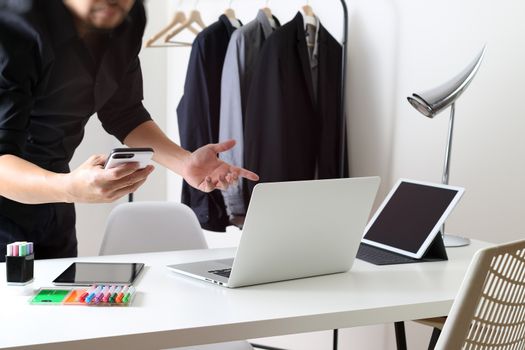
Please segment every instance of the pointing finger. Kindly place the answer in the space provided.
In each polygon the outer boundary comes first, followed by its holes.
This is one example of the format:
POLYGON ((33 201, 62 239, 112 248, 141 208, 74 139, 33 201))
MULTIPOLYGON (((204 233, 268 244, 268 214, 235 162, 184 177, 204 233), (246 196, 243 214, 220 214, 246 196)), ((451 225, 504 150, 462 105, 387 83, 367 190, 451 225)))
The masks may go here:
POLYGON ((238 174, 239 177, 243 177, 249 180, 253 181, 257 181, 259 180, 259 176, 255 173, 250 171, 243 168, 237 168, 238 174))

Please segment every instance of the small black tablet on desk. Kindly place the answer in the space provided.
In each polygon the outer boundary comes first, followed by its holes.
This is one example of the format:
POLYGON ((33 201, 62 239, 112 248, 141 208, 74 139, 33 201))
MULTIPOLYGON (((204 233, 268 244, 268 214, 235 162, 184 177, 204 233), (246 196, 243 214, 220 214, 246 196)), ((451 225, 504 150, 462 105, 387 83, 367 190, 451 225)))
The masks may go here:
POLYGON ((365 229, 365 233, 356 258, 380 265, 425 261, 447 260, 446 251, 441 238, 440 231, 446 219, 460 199, 464 192, 463 188, 454 186, 417 181, 406 179, 400 179, 394 186, 374 215, 365 229))
POLYGON ((96 262, 74 262, 52 282, 56 285, 87 285, 100 284, 123 285, 127 285, 132 284, 143 269, 144 263, 118 263, 96 262))

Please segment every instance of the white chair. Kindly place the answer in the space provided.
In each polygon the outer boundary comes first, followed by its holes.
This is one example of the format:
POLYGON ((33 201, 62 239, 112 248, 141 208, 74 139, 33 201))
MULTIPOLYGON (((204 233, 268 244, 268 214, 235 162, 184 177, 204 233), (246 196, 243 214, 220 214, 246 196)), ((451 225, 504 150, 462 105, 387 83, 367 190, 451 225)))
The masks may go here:
MULTIPOLYGON (((194 249, 206 249, 207 245, 203 233, 196 216, 192 210, 183 204, 172 202, 134 202, 121 204, 113 209, 109 217, 99 255, 106 255, 194 249)), ((179 350, 253 350, 251 344, 246 341, 236 341, 223 343, 177 348, 179 350)))
POLYGON ((194 213, 190 208, 180 203, 170 202, 133 202, 118 205, 111 212, 107 224, 99 255, 109 255, 144 252, 152 252, 195 249, 206 249, 207 245, 202 230, 194 213))
POLYGON ((442 350, 457 349, 473 350, 506 349, 525 349, 525 239, 481 250, 476 253, 461 286, 436 345, 436 349, 442 350))

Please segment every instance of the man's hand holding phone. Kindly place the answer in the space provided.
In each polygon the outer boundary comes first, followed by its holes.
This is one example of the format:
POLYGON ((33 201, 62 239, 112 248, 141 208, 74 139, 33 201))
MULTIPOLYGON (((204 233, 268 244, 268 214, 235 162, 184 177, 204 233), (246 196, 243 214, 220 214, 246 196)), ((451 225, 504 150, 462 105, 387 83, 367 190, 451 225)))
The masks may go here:
POLYGON ((149 149, 144 154, 144 149, 140 149, 140 155, 136 157, 136 152, 131 149, 118 149, 113 150, 110 156, 100 155, 96 155, 92 156, 80 166, 69 174, 66 186, 69 195, 68 202, 101 203, 107 203, 112 202, 130 193, 134 192, 143 184, 155 168, 148 163, 153 154, 153 150, 149 149))

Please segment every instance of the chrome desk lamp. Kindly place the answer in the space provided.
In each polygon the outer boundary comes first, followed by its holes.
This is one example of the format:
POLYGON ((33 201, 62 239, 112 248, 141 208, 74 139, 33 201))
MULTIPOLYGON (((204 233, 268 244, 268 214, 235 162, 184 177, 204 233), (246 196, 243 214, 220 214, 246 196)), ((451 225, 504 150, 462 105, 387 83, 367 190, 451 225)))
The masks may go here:
MULTIPOLYGON (((480 53, 476 57, 463 71, 453 78, 445 83, 431 90, 421 93, 413 94, 407 98, 411 105, 426 117, 433 118, 442 111, 450 106, 450 116, 447 141, 445 152, 445 157, 442 181, 443 184, 448 184, 452 141, 455 109, 455 102, 466 89, 473 79, 479 68, 485 54, 486 46, 484 46, 480 53)), ((464 246, 470 244, 470 240, 468 238, 450 235, 445 234, 445 224, 441 229, 445 246, 448 247, 455 247, 464 246)))

